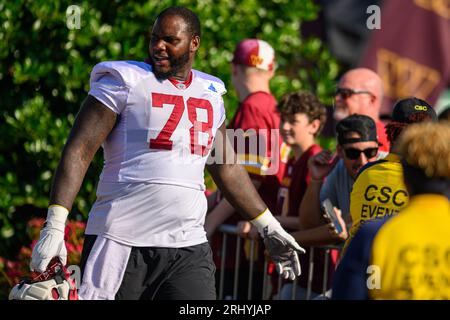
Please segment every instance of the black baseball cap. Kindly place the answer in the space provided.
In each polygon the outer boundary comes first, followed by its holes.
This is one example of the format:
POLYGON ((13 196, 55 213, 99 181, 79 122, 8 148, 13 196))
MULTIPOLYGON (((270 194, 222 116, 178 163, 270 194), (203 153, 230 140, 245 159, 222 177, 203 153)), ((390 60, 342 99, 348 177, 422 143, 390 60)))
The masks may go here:
POLYGON ((420 122, 428 118, 433 121, 437 121, 437 115, 432 106, 425 101, 421 99, 414 97, 410 97, 397 101, 394 107, 392 115, 392 121, 396 122, 405 123, 411 123, 420 122))
POLYGON ((336 128, 338 143, 341 145, 349 143, 361 142, 372 141, 378 142, 377 131, 376 125, 374 121, 371 117, 364 115, 356 114, 347 117, 338 122, 336 128), (356 132, 360 134, 360 138, 346 138, 347 133, 351 132, 356 132))

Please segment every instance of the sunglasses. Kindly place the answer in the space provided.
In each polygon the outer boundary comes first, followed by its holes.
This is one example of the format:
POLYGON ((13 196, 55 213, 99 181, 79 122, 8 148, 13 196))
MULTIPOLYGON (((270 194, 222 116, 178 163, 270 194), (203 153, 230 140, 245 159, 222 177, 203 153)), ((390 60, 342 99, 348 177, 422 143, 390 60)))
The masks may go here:
POLYGON ((370 92, 365 90, 358 90, 347 88, 337 88, 335 92, 335 96, 340 96, 344 99, 346 99, 350 97, 355 94, 368 94, 373 96, 374 95, 370 92))
POLYGON ((358 159, 360 156, 361 152, 363 152, 368 159, 372 158, 376 156, 378 152, 378 148, 369 148, 362 150, 361 150, 354 148, 348 148, 343 150, 347 158, 354 160, 358 159))

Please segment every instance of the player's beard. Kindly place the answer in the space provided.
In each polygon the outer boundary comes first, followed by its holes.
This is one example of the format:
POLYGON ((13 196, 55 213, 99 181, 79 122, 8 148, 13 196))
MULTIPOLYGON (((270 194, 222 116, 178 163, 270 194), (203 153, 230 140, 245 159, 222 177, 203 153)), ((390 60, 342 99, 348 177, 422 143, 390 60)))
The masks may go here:
POLYGON ((187 50, 184 54, 176 58, 172 57, 168 58, 170 64, 170 68, 168 71, 164 72, 160 70, 159 71, 155 65, 154 63, 153 65, 153 71, 157 79, 161 80, 165 80, 176 75, 179 71, 185 67, 189 60, 189 50, 187 50))

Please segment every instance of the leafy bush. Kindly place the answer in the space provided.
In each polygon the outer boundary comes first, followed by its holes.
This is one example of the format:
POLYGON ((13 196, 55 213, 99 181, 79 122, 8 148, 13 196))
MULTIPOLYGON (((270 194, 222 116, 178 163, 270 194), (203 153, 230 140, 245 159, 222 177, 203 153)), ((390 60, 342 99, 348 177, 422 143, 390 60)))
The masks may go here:
MULTIPOLYGON (((301 39, 299 35, 300 22, 315 19, 318 9, 312 0, 275 0, 271 2, 263 0, 214 0, 150 1, 146 0, 122 1, 80 1, 76 4, 81 8, 80 29, 69 30, 66 24, 66 10, 73 2, 61 0, 8 1, 0 0, 0 85, 1 90, 0 137, 0 255, 12 258, 26 240, 26 222, 32 215, 45 216, 52 176, 60 157, 61 152, 78 109, 88 90, 89 72, 95 64, 104 60, 144 60, 147 56, 148 34, 156 14, 164 8, 175 4, 189 7, 199 15, 203 29, 202 42, 194 67, 222 78, 230 89, 226 99, 227 113, 230 118, 237 107, 237 100, 230 81, 230 62, 235 44, 243 38, 258 37, 269 42, 276 50, 278 67, 276 76, 272 82, 272 90, 277 98, 290 90, 310 89, 328 104, 338 66, 319 39, 301 39)), ((79 220, 83 220, 95 198, 95 185, 102 166, 102 155, 97 154, 88 172, 83 185, 73 207, 72 214, 79 220)))

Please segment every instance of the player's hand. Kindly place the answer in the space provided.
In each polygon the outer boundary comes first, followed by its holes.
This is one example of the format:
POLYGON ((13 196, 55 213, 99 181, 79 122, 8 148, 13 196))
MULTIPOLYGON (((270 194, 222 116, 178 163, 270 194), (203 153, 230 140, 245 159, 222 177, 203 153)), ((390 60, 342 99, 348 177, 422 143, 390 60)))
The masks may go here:
POLYGON ((277 220, 273 216, 268 209, 264 213, 251 221, 251 222, 258 230, 258 231, 263 238, 267 252, 275 264, 280 275, 285 279, 289 279, 294 280, 296 276, 300 276, 301 272, 301 268, 299 260, 298 253, 305 253, 305 250, 299 246, 293 237, 285 231, 277 220))
POLYGON ((65 265, 67 261, 67 250, 64 241, 65 222, 68 214, 68 210, 60 206, 51 206, 48 210, 47 217, 44 228, 41 231, 39 240, 33 249, 30 265, 31 271, 43 272, 46 270, 49 263, 54 257, 59 257, 63 265, 65 265))
POLYGON ((339 160, 339 157, 335 156, 334 158, 329 150, 324 150, 319 153, 309 158, 308 163, 308 168, 312 179, 321 180, 327 176, 332 170, 339 160))

